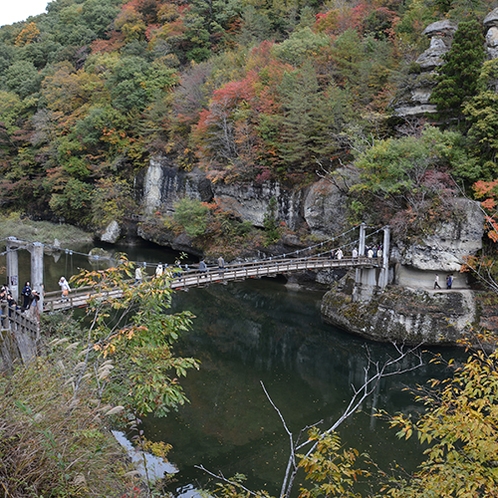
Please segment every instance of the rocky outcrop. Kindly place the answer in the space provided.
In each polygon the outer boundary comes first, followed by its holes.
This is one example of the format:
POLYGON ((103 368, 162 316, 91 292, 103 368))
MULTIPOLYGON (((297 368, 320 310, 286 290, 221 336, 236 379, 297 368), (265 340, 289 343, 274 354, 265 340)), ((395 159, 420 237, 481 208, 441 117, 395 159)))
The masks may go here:
MULTIPOLYGON (((201 171, 186 172, 174 167, 166 158, 157 158, 151 161, 149 168, 136 180, 136 187, 144 212, 150 216, 157 212, 171 215, 174 211, 174 204, 184 197, 193 198, 208 202, 214 200, 226 211, 230 211, 243 221, 248 221, 257 227, 263 227, 265 218, 269 214, 271 200, 275 200, 278 219, 293 231, 305 226, 314 235, 327 237, 342 231, 345 215, 346 190, 327 179, 322 179, 311 185, 297 190, 288 188, 277 182, 226 184, 222 182, 212 184, 201 171)), ((146 227, 142 225, 140 236, 149 240, 153 240, 146 232, 146 227)))
POLYGON ((174 204, 184 197, 198 199, 204 202, 210 202, 213 197, 213 193, 211 189, 211 184, 201 172, 197 170, 190 172, 186 172, 176 167, 167 157, 155 157, 150 160, 149 167, 138 175, 135 181, 135 190, 142 206, 144 212, 148 215, 154 214, 157 211, 170 214, 174 212, 174 204))
POLYGON ((436 112, 436 106, 430 103, 430 96, 436 83, 436 70, 444 63, 443 58, 444 54, 450 49, 453 37, 457 27, 455 24, 448 20, 433 23, 426 27, 422 33, 430 38, 430 46, 419 56, 415 62, 416 71, 412 71, 409 77, 409 82, 404 91, 398 96, 394 111, 394 114, 401 117, 416 116, 436 112))
POLYGON ((382 293, 376 285, 369 286, 350 277, 336 284, 323 298, 321 311, 324 321, 370 339, 378 341, 399 341, 411 344, 454 344, 474 327, 493 321, 493 316, 487 311, 487 322, 482 317, 477 304, 477 293, 470 289, 466 273, 459 272, 466 256, 476 253, 482 246, 484 219, 479 203, 465 199, 454 199, 455 211, 451 219, 440 223, 428 234, 415 241, 394 241, 390 260, 393 285, 388 286, 382 293), (451 274, 453 278, 452 289, 446 289, 446 277, 451 274), (437 274, 441 288, 434 291, 434 282, 437 274))
POLYGON ((419 270, 449 272, 458 272, 467 255, 474 254, 482 248, 482 241, 484 233, 484 215, 479 203, 468 199, 454 199, 454 215, 450 220, 442 222, 433 227, 431 233, 421 237, 419 241, 394 241, 391 259, 403 266, 408 266, 419 270))
MULTIPOLYGON (((420 116, 436 112, 436 106, 430 103, 430 96, 436 83, 437 69, 444 63, 443 56, 450 48, 457 25, 448 20, 444 20, 431 23, 422 33, 430 38, 430 47, 419 56, 415 62, 414 69, 409 73, 407 84, 403 90, 397 97, 394 107, 394 114, 399 117, 420 116)), ((498 7, 491 11, 482 22, 486 30, 485 47, 489 59, 498 58, 498 7)), ((496 87, 498 91, 498 81, 496 87)))
POLYGON ((337 287, 326 293, 322 301, 321 311, 324 321, 371 340, 383 342, 395 342, 413 345, 421 344, 430 345, 447 345, 454 344, 466 334, 477 319, 475 300, 470 290, 437 291, 417 289, 408 289, 397 286, 393 286, 378 294, 369 301, 354 301, 351 293, 337 287))
POLYGON ((486 16, 483 22, 484 26, 487 30, 486 35, 486 48, 488 56, 491 60, 498 57, 498 8, 496 8, 486 16))

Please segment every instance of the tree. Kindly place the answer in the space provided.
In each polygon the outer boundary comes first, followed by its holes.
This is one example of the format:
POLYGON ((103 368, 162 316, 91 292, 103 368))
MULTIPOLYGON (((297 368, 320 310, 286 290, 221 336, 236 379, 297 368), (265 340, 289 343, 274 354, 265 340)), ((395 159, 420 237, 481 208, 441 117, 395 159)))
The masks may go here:
POLYGON ((86 382, 85 375, 94 371, 106 364, 107 374, 97 386, 102 401, 124 405, 129 413, 141 416, 149 414, 162 417, 187 401, 178 379, 184 377, 190 369, 199 367, 198 361, 173 355, 172 347, 182 333, 190 327, 192 315, 187 312, 172 314, 167 312, 171 305, 172 292, 169 274, 157 279, 146 279, 138 286, 129 285, 135 265, 120 254, 115 266, 103 271, 84 271, 73 280, 76 285, 90 286, 98 290, 88 302, 87 315, 90 325, 83 350, 83 364, 74 381, 76 397, 79 389, 86 382), (117 290, 120 297, 111 297, 117 290))
POLYGON ((479 496, 494 497, 498 496, 498 470, 496 458, 498 451, 498 349, 488 354, 481 350, 473 352, 463 366, 456 366, 451 360, 448 365, 454 369, 454 375, 444 381, 434 380, 430 382, 431 389, 419 389, 417 399, 425 405, 425 411, 416 422, 403 415, 394 416, 390 425, 399 429, 398 436, 402 438, 408 438, 415 434, 421 444, 430 445, 425 451, 426 458, 415 474, 408 479, 400 479, 386 486, 384 490, 387 496, 406 498, 437 496, 449 496, 474 497, 479 496))
POLYGON ((431 102, 437 105, 437 109, 449 117, 458 118, 462 113, 462 104, 469 98, 476 94, 478 76, 485 58, 484 41, 481 24, 476 20, 460 22, 449 51, 443 56, 445 63, 440 67, 437 84, 431 95, 431 102))
MULTIPOLYGON (((131 417, 135 426, 138 416, 153 414, 161 417, 187 401, 179 382, 189 369, 199 367, 197 360, 175 356, 173 346, 181 334, 190 327, 192 316, 189 312, 174 314, 167 312, 171 305, 170 274, 157 279, 146 279, 139 285, 131 285, 130 281, 135 265, 119 254, 116 265, 103 271, 84 271, 72 281, 77 285, 91 285, 95 291, 86 308, 86 316, 78 327, 75 321, 61 314, 43 319, 44 355, 25 368, 19 368, 12 376, 0 375, 0 481, 7 496, 151 496, 151 490, 142 493, 143 481, 138 482, 133 479, 135 472, 129 472, 128 463, 106 426, 128 425, 131 417)), ((162 453, 169 446, 154 443, 162 453)))
POLYGON ((496 117, 498 109, 498 96, 496 92, 496 79, 498 75, 498 63, 495 59, 483 63, 477 84, 477 94, 466 102, 463 108, 463 112, 469 125, 468 138, 473 154, 476 159, 476 168, 470 169, 467 174, 470 181, 474 182, 478 180, 491 180, 495 174, 498 150, 498 142, 495 131, 498 124, 496 117))
POLYGON ((467 155, 460 133, 440 130, 432 127, 425 127, 420 138, 412 136, 378 141, 374 146, 360 154, 355 162, 360 174, 359 180, 350 190, 364 206, 369 206, 364 212, 381 214, 375 222, 392 224, 396 230, 401 230, 400 235, 408 230, 412 233, 419 233, 421 229, 426 230, 436 222, 456 214, 452 201, 455 190, 455 184, 449 173, 455 165, 466 162, 467 155))
POLYGON ((191 237, 197 237, 205 233, 208 221, 209 209, 204 204, 197 200, 185 197, 175 204, 174 220, 183 227, 186 233, 191 237))

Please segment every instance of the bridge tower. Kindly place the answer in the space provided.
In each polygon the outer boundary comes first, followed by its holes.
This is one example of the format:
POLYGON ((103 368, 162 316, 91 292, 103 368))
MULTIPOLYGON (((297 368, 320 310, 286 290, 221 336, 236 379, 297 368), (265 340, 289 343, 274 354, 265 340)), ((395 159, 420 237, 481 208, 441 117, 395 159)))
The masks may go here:
POLYGON ((40 297, 39 304, 40 309, 43 309, 43 305, 44 283, 43 285, 44 276, 43 272, 44 268, 44 248, 43 244, 39 242, 27 243, 19 240, 15 237, 8 237, 6 244, 6 260, 7 282, 13 297, 17 302, 19 298, 18 254, 18 250, 25 249, 29 251, 31 255, 31 278, 30 280, 32 289, 37 291, 40 297))
MULTIPOLYGON (((369 300, 375 293, 383 290, 389 284, 389 264, 390 242, 390 227, 386 225, 383 229, 382 265, 383 266, 374 268, 357 268, 355 272, 355 287, 353 293, 353 299, 357 301, 360 300, 369 300)), ((360 225, 359 243, 358 252, 360 257, 365 257, 366 227, 366 223, 360 225)))

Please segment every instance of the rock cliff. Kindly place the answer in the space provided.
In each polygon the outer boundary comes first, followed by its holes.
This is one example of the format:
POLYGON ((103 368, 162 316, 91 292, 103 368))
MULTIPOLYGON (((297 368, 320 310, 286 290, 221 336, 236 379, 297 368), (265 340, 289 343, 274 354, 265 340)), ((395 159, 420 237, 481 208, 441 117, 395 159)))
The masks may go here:
POLYGON ((478 318, 476 300, 473 292, 467 289, 434 291, 427 289, 410 289, 398 286, 391 286, 368 301, 354 301, 351 295, 336 286, 323 297, 321 309, 324 321, 371 340, 383 342, 394 342, 415 345, 419 344, 432 345, 453 345, 468 331, 470 327, 476 325, 478 318))
MULTIPOLYGON (((321 179, 310 186, 295 190, 276 182, 226 184, 222 182, 212 184, 201 171, 186 172, 174 167, 166 158, 155 158, 147 169, 136 179, 136 189, 145 213, 151 216, 155 211, 171 215, 174 211, 174 204, 183 197, 195 198, 207 202, 214 200, 225 210, 233 212, 240 219, 251 222, 255 227, 262 227, 272 199, 277 203, 278 219, 284 222, 292 231, 304 226, 313 234, 319 236, 329 236, 342 231, 344 225, 346 192, 327 179, 321 179)), ((142 228, 141 236, 148 239, 146 229, 142 228)))
MULTIPOLYGON (((443 56, 451 47, 453 36, 458 26, 449 20, 442 20, 433 23, 426 27, 422 34, 429 38, 429 46, 416 60, 408 74, 406 84, 402 86, 401 90, 393 106, 395 115, 400 117, 419 116, 436 112, 436 106, 430 103, 430 97, 436 82, 437 69, 443 64, 443 56)), ((491 12, 483 19, 483 25, 486 32, 485 41, 485 48, 489 59, 498 58, 498 7, 491 12)))

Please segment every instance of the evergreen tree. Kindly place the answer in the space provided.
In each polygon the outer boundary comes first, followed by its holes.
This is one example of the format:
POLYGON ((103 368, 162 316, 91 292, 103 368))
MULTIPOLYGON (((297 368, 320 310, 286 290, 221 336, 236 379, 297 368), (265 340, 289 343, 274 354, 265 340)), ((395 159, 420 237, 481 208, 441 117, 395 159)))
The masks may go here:
POLYGON ((437 105, 437 109, 450 117, 460 117, 462 104, 469 98, 476 94, 478 76, 485 57, 484 41, 481 24, 476 20, 461 22, 455 34, 451 48, 444 56, 445 64, 441 67, 438 77, 438 82, 431 96, 431 101, 437 105))

